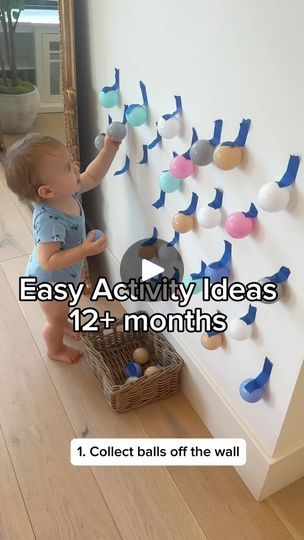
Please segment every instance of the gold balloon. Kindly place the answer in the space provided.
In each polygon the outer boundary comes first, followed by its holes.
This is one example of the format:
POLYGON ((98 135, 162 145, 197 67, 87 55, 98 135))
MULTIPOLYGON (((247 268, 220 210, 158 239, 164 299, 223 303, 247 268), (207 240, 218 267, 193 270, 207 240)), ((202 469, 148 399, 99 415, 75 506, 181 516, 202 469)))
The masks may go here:
POLYGON ((243 155, 242 148, 237 146, 233 147, 218 145, 213 154, 213 161, 216 166, 222 170, 229 170, 233 169, 238 166, 241 162, 243 155))
POLYGON ((212 336, 209 337, 207 333, 203 333, 201 339, 201 343, 203 347, 209 350, 215 350, 223 345, 223 338, 222 334, 216 334, 212 336))
POLYGON ((151 376, 158 371, 158 368, 154 366, 149 366, 144 372, 144 376, 148 376, 147 377, 151 376))
POLYGON ((142 259, 146 259, 149 260, 153 259, 156 255, 156 250, 154 246, 141 246, 138 250, 139 257, 142 259))
POLYGON ((149 357, 149 352, 147 349, 143 348, 138 348, 134 350, 133 355, 133 360, 139 364, 144 364, 148 361, 149 357))
POLYGON ((173 229, 179 233, 184 233, 188 232, 193 229, 194 225, 194 219, 193 215, 187 215, 180 213, 178 213, 173 217, 172 222, 173 229))

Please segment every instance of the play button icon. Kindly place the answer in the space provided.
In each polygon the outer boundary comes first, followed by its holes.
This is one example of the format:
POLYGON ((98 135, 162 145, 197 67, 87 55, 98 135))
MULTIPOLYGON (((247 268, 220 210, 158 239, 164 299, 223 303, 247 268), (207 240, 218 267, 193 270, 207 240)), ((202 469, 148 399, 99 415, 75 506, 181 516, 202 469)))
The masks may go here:
POLYGON ((146 259, 142 259, 142 280, 143 282, 148 280, 163 273, 165 270, 164 268, 146 259))
MULTIPOLYGON (((140 284, 141 290, 156 291, 154 301, 161 300, 165 295, 162 294, 162 287, 168 288, 171 282, 177 283, 182 281, 184 272, 184 265, 180 254, 176 248, 162 239, 148 238, 138 241, 130 246, 126 251, 123 256, 120 267, 121 281, 127 284, 133 295, 134 288, 140 284)), ((152 301, 150 292, 147 297, 139 299, 144 300, 152 301)))

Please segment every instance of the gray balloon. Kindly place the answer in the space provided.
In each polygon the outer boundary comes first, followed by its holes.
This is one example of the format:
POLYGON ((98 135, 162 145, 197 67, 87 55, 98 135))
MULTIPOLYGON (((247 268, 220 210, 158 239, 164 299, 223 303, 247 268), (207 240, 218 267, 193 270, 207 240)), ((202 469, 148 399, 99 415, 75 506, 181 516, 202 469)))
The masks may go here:
POLYGON ((125 137, 127 133, 126 126, 121 122, 116 121, 112 123, 111 123, 107 131, 107 133, 113 140, 118 142, 122 141, 125 137))
POLYGON ((190 158, 196 165, 201 166, 205 166, 209 164, 213 161, 213 155, 215 147, 212 146, 208 140, 197 140, 192 146, 190 150, 190 158))
POLYGON ((95 137, 94 144, 97 150, 99 151, 103 148, 104 144, 105 135, 103 132, 95 137))
MULTIPOLYGON (((284 293, 284 288, 282 284, 283 283, 277 283, 276 286, 277 286, 276 290, 278 297, 277 295, 277 299, 272 301, 262 300, 262 303, 267 304, 271 304, 275 303, 282 298, 282 297, 284 293)), ((262 278, 257 282, 263 285, 267 283, 271 283, 271 280, 267 278, 262 278)))

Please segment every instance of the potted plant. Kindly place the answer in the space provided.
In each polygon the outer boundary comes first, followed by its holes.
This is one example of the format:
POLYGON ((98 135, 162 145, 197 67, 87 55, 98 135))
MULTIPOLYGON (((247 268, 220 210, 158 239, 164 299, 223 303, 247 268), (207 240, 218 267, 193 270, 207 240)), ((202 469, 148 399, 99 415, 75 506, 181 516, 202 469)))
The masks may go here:
POLYGON ((5 54, 0 45, 0 68, 1 72, 0 83, 0 114, 3 133, 25 133, 29 131, 33 124, 37 115, 40 101, 39 92, 36 86, 28 82, 20 80, 17 75, 15 35, 17 25, 21 11, 26 8, 26 0, 0 0, 0 20, 3 33, 5 54), (6 70, 5 62, 9 69, 6 70))

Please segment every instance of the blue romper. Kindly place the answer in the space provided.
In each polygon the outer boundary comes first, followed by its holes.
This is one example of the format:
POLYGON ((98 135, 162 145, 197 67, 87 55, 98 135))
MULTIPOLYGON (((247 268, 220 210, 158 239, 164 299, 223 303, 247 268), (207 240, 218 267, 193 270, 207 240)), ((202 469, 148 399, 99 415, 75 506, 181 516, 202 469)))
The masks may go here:
POLYGON ((64 269, 52 271, 46 271, 41 268, 38 261, 37 248, 38 243, 46 243, 54 241, 60 241, 63 250, 72 248, 81 245, 86 237, 85 222, 84 211, 76 195, 74 197, 80 208, 80 216, 70 215, 53 208, 45 203, 34 203, 33 224, 34 248, 26 269, 26 276, 31 277, 36 277, 38 284, 43 282, 56 283, 72 283, 76 286, 80 283, 83 261, 77 263, 64 269))

